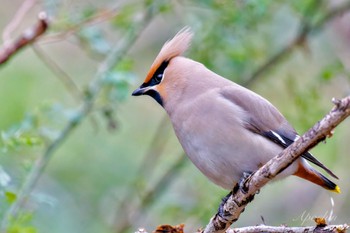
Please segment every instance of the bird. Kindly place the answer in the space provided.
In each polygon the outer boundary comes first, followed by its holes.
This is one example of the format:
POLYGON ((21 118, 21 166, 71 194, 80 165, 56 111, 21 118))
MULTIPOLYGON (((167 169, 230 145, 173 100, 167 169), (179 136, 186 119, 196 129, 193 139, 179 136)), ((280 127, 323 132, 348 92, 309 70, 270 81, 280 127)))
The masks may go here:
MULTIPOLYGON (((176 135, 187 156, 193 163, 209 180, 227 190, 231 190, 238 184, 244 175, 253 173, 300 137, 296 131, 275 106, 258 94, 215 73, 202 64, 184 56, 190 45, 194 34, 188 26, 181 30, 170 40, 165 43, 156 57, 144 81, 131 95, 135 96, 146 95, 150 96, 164 108, 171 121, 176 135)), ((310 162, 321 168, 331 176, 338 179, 336 175, 309 152, 305 153, 275 177, 274 180, 280 179, 294 175, 331 191, 340 193, 340 188, 328 178, 311 166, 310 162)))

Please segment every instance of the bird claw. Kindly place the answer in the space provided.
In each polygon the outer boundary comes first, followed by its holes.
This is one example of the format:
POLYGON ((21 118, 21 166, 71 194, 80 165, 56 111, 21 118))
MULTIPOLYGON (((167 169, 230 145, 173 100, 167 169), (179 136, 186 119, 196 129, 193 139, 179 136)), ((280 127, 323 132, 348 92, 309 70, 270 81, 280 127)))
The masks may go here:
POLYGON ((248 192, 249 187, 247 185, 253 172, 243 172, 243 175, 240 180, 238 186, 241 191, 245 194, 248 192))
MULTIPOLYGON (((234 195, 239 190, 241 190, 245 195, 248 191, 248 189, 247 184, 253 172, 244 172, 243 175, 240 180, 234 187, 232 191, 223 198, 218 209, 218 214, 222 219, 226 219, 227 214, 224 207, 225 203, 226 203, 230 196, 234 195)), ((254 194, 251 198, 252 201, 254 197, 254 194)))
POLYGON ((222 199, 222 200, 218 209, 218 214, 221 218, 225 220, 228 219, 225 217, 229 214, 226 214, 226 212, 224 208, 225 203, 226 203, 229 198, 233 193, 232 191, 223 198, 222 199))

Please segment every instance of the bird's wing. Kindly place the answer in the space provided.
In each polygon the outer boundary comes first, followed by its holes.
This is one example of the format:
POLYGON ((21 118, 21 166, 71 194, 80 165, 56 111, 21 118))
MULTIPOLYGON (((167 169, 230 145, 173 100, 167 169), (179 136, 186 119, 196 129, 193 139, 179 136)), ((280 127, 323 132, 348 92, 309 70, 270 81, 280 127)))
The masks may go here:
MULTIPOLYGON (((239 106, 246 112, 248 117, 245 120, 245 127, 249 130, 260 135, 261 135, 279 145, 283 148, 286 148, 299 138, 299 136, 295 130, 287 121, 281 113, 272 104, 262 97, 251 91, 243 87, 234 85, 220 89, 220 93, 222 97, 239 106)), ((324 169, 327 173, 333 177, 338 179, 338 177, 310 153, 306 152, 301 156, 305 159, 324 169)))
MULTIPOLYGON (((272 131, 264 132, 262 135, 280 145, 284 148, 288 147, 290 145, 299 138, 299 135, 296 134, 294 138, 295 139, 292 139, 283 135, 283 133, 279 133, 278 130, 274 131, 270 130, 272 131)), ((306 152, 302 155, 301 155, 303 158, 311 162, 325 170, 328 174, 337 179, 339 178, 334 174, 334 173, 318 160, 310 153, 308 152, 306 152)))

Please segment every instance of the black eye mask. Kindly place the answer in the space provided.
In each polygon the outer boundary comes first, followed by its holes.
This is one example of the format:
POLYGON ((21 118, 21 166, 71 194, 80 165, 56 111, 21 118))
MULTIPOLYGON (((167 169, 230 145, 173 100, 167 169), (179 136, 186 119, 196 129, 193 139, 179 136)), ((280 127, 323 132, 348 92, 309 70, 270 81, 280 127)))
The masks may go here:
POLYGON ((169 63, 169 61, 164 61, 159 67, 154 74, 151 79, 147 84, 149 84, 146 86, 152 86, 156 85, 160 83, 163 77, 165 69, 166 69, 169 63))

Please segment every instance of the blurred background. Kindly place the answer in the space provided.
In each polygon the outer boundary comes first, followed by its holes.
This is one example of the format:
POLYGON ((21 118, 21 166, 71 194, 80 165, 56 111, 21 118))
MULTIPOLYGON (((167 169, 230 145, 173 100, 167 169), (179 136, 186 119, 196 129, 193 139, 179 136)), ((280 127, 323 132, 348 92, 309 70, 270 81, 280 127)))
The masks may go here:
MULTIPOLYGON (((49 29, 32 44, 19 51, 0 66, 0 219, 9 232, 85 232, 133 232, 141 226, 151 231, 159 224, 186 224, 185 230, 190 233, 205 225, 216 211, 222 198, 228 193, 207 180, 186 158, 163 109, 149 97, 131 98, 131 91, 141 84, 161 46, 185 26, 190 26, 195 33, 194 40, 187 56, 204 64, 217 73, 257 92, 278 107, 301 135, 333 108, 332 97, 341 98, 350 94, 350 12, 350 2, 338 0, 298 0, 294 1, 236 0, 191 1, 187 0, 102 1, 82 0, 20 0, 7 1, 1 0, 0 27, 3 48, 38 23, 38 13, 45 11, 49 19, 49 29)), ((331 193, 294 176, 265 186, 241 216, 235 227, 261 224, 299 226, 313 225, 313 217, 326 217, 331 224, 350 223, 349 141, 350 135, 350 121, 346 120, 334 132, 334 136, 312 150, 313 154, 341 178, 335 182, 343 189, 341 194, 331 193)))

